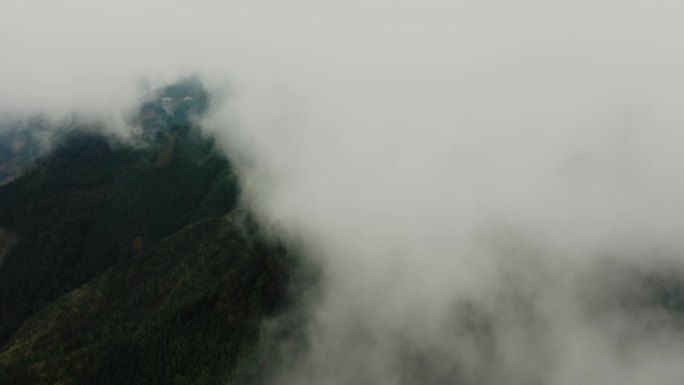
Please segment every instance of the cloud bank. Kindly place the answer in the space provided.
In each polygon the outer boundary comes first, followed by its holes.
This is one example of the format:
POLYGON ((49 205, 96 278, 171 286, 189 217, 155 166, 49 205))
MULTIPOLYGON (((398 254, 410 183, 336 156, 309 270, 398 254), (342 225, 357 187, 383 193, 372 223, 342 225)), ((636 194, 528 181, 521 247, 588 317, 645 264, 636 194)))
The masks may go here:
POLYGON ((323 269, 322 300, 308 310, 307 340, 269 381, 280 384, 443 384, 672 384, 683 376, 684 349, 680 309, 663 299, 674 295, 684 248, 680 230, 684 224, 684 176, 681 171, 683 73, 684 55, 679 48, 684 7, 673 1, 473 2, 404 1, 288 2, 121 2, 105 4, 73 0, 47 3, 10 1, 0 20, 2 59, 0 109, 5 115, 40 111, 56 115, 76 110, 102 117, 135 104, 139 90, 193 71, 224 94, 204 123, 207 133, 215 136, 239 169, 245 191, 244 200, 265 226, 293 241, 323 269))

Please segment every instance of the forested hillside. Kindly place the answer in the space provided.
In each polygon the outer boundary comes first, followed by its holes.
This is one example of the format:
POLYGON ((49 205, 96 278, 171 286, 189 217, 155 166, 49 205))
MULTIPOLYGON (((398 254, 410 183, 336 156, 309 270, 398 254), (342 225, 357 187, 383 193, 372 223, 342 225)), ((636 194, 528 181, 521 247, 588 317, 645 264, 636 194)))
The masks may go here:
POLYGON ((24 175, 0 188, 0 384, 223 384, 232 374, 239 359, 255 347, 261 320, 277 311, 286 300, 286 288, 295 263, 283 248, 264 241, 247 213, 237 207, 239 188, 228 161, 214 150, 211 140, 203 138, 191 118, 205 109, 208 96, 193 79, 162 89, 141 106, 138 122, 143 129, 136 144, 123 143, 92 130, 76 130, 60 137, 56 145, 24 175))

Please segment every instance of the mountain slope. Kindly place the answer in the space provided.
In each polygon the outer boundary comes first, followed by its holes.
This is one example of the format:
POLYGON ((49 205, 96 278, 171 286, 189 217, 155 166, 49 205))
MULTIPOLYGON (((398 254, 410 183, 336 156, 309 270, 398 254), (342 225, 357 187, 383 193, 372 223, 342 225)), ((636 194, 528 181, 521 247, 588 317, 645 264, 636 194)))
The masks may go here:
POLYGON ((91 282, 63 296, 26 322, 0 353, 0 383, 125 384, 182 383, 203 384, 225 383, 241 353, 253 347, 258 335, 260 320, 283 304, 286 285, 293 265, 281 249, 267 247, 249 235, 237 214, 219 219, 212 219, 189 226, 133 258, 118 264, 91 282))
POLYGON ((195 130, 185 126, 176 129, 177 141, 174 152, 168 164, 159 167, 155 162, 158 150, 153 143, 145 148, 137 149, 117 144, 98 134, 78 132, 67 136, 51 155, 39 161, 31 172, 0 189, 0 226, 15 234, 20 240, 5 257, 0 270, 0 343, 5 341, 22 321, 62 294, 81 285, 111 266, 130 257, 138 245, 152 243, 181 229, 193 220, 223 215, 234 207, 238 187, 226 161, 212 152, 211 143, 203 141, 195 130), (213 208, 207 211, 208 201, 213 208))
POLYGON ((173 126, 155 135, 155 139, 140 148, 125 146, 93 132, 75 132, 65 137, 50 155, 38 161, 30 172, 0 189, 0 249, 3 258, 0 267, 0 384, 155 384, 221 384, 232 375, 239 360, 256 345, 261 320, 277 311, 287 299, 286 287, 296 263, 279 247, 267 245, 247 215, 235 207, 239 188, 227 161, 214 153, 212 142, 204 139, 191 124, 173 126))

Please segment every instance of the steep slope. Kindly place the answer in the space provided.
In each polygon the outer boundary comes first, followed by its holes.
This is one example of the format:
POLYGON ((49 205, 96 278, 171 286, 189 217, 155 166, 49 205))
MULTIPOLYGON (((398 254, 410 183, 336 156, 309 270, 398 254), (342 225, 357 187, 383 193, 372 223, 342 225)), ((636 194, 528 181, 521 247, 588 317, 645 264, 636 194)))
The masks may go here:
POLYGON ((60 295, 81 285, 111 266, 132 256, 137 248, 150 244, 179 230, 194 220, 224 215, 234 206, 237 193, 237 185, 226 160, 213 154, 211 143, 201 139, 198 132, 186 125, 173 129, 177 139, 168 163, 161 166, 154 163, 160 149, 153 143, 138 149, 117 144, 98 134, 79 132, 69 134, 51 155, 39 161, 31 172, 0 189, 0 226, 20 240, 4 257, 4 262, 0 267, 0 343, 4 343, 24 319, 42 308, 60 295))
POLYGON ((49 156, 39 160, 29 173, 0 188, 0 363, 0 384, 155 384, 222 384, 234 373, 237 364, 256 344, 261 320, 279 309, 287 299, 287 285, 296 263, 281 248, 262 241, 248 215, 236 208, 238 184, 227 160, 214 153, 213 144, 190 124, 167 126, 143 146, 129 147, 92 132, 74 132, 64 137, 49 156))
POLYGON ((141 130, 131 143, 122 143, 76 121, 69 130, 45 130, 58 140, 42 158, 35 159, 42 150, 32 138, 40 124, 32 124, 27 131, 16 127, 0 138, 0 185, 0 208, 0 384, 222 384, 238 372, 241 377, 257 371, 247 358, 255 348, 262 320, 280 309, 287 300, 287 286, 296 264, 282 247, 265 242, 248 214, 237 208, 238 184, 228 161, 214 150, 213 142, 203 137, 194 122, 209 106, 209 96, 198 79, 190 77, 151 93, 131 121, 141 130))
POLYGON ((230 376, 239 356, 254 346, 262 318, 278 309, 284 302, 287 282, 294 264, 281 249, 268 247, 246 231, 238 214, 191 225, 133 258, 118 264, 91 282, 61 297, 26 322, 0 353, 0 383, 61 384, 213 384, 224 383, 230 376))

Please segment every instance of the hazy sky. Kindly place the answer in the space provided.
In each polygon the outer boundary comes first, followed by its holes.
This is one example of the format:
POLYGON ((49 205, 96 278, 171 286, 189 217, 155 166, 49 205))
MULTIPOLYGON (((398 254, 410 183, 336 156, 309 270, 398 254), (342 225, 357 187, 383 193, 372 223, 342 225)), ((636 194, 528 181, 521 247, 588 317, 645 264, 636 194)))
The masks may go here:
POLYGON ((600 272, 616 260, 650 269, 669 261, 679 267, 684 246, 684 176, 682 172, 684 69, 684 4, 667 0, 611 1, 300 1, 4 1, 0 10, 0 113, 20 114, 44 110, 55 117, 73 110, 104 116, 108 119, 135 103, 143 84, 161 84, 196 71, 210 88, 226 93, 204 124, 237 163, 245 189, 245 201, 265 225, 301 241, 309 256, 322 263, 327 279, 323 302, 311 309, 310 348, 283 370, 276 382, 297 384, 398 383, 444 383, 458 375, 468 384, 672 384, 682 380, 684 358, 681 329, 667 312, 623 309, 616 304, 629 283, 608 281, 600 272))

